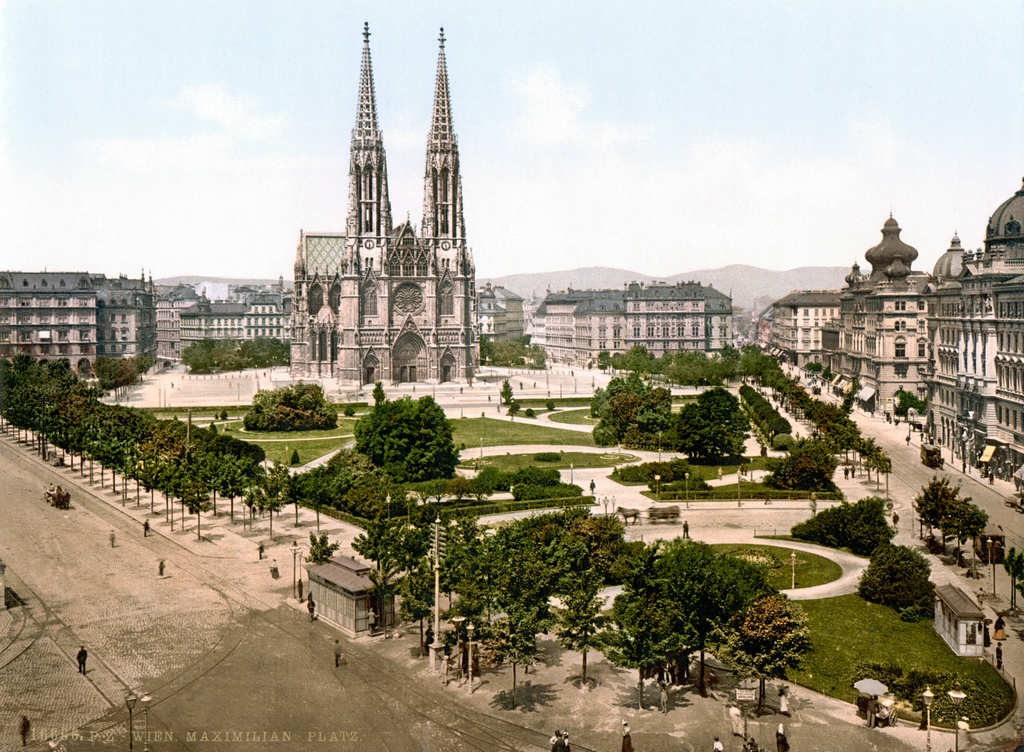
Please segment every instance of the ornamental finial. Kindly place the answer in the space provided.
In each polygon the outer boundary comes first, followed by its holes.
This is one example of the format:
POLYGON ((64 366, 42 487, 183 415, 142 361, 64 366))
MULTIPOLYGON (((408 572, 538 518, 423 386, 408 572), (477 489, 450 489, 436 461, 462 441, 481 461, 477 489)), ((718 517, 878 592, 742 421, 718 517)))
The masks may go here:
POLYGON ((364 22, 364 29, 363 33, 364 39, 364 43, 368 45, 370 35, 368 22, 364 22))
POLYGON ((445 43, 444 30, 442 26, 440 29, 439 42, 441 47, 443 48, 445 43))

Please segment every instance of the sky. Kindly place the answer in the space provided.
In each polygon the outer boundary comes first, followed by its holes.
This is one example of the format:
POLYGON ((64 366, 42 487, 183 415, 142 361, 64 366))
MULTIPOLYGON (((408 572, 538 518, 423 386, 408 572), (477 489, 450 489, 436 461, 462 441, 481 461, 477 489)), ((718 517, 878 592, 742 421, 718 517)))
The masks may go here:
POLYGON ((1021 186, 1024 173, 1024 0, 885 2, 762 1, 410 2, 211 0, 0 0, 0 268, 165 276, 192 275, 290 279, 299 231, 343 231, 347 209, 348 149, 356 112, 363 23, 369 22, 379 118, 387 154, 393 218, 421 221, 424 164, 436 69, 439 28, 444 26, 455 130, 459 138, 467 232, 479 277, 608 265, 659 276, 738 263, 777 269, 862 262, 891 212, 920 256, 914 268, 929 271, 956 231, 967 249, 981 247, 988 216, 1021 186))

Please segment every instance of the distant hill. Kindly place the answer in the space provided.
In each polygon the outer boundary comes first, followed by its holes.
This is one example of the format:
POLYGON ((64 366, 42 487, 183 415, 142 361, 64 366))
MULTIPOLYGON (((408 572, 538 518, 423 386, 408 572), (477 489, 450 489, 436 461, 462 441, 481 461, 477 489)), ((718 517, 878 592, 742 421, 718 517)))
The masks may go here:
POLYGON ((547 290, 558 291, 568 289, 615 289, 634 281, 648 284, 655 280, 671 284, 688 281, 699 281, 727 294, 732 293, 734 306, 750 309, 767 297, 774 301, 797 289, 836 290, 844 286, 844 277, 850 271, 844 267, 804 267, 783 271, 771 270, 745 265, 731 265, 715 269, 694 270, 667 277, 655 277, 623 269, 603 267, 589 267, 556 272, 513 274, 502 277, 477 279, 479 287, 488 282, 494 285, 500 285, 526 298, 536 295, 543 296, 547 290))

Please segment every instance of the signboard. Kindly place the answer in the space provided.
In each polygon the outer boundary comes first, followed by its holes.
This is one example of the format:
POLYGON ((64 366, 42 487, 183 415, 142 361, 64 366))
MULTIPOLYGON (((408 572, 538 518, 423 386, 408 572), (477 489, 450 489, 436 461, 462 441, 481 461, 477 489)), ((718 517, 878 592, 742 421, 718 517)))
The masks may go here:
POLYGON ((736 697, 736 701, 741 702, 746 701, 751 702, 756 700, 756 689, 744 689, 738 688, 735 689, 736 697))

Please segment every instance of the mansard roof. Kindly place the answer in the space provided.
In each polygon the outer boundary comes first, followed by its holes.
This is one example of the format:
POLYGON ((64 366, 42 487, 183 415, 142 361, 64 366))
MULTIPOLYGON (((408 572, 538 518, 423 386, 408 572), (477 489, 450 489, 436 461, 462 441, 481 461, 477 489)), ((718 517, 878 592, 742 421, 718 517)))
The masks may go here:
POLYGON ((813 306, 838 307, 840 303, 840 291, 806 290, 804 291, 794 291, 779 299, 775 304, 779 306, 813 306))

